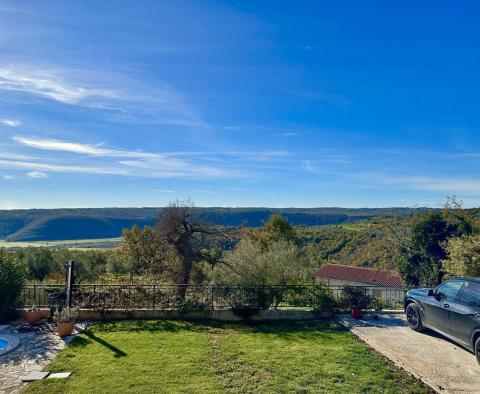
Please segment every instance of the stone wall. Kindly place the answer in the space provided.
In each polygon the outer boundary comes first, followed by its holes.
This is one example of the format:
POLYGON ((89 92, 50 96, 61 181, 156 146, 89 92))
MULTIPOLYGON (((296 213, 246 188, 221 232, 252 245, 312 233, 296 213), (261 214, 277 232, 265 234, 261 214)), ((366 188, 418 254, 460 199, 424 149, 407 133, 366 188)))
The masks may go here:
MULTIPOLYGON (((232 310, 217 310, 188 312, 155 310, 151 309, 137 309, 133 310, 119 309, 105 311, 89 309, 81 309, 79 312, 79 320, 101 321, 135 319, 176 319, 197 320, 208 319, 222 321, 230 321, 232 322, 244 320, 243 318, 237 315, 232 310)), ((270 310, 263 310, 250 316, 248 320, 257 321, 294 320, 311 320, 332 317, 332 314, 327 312, 315 313, 311 311, 276 309, 270 310)), ((47 316, 49 311, 44 309, 45 316, 47 316)))

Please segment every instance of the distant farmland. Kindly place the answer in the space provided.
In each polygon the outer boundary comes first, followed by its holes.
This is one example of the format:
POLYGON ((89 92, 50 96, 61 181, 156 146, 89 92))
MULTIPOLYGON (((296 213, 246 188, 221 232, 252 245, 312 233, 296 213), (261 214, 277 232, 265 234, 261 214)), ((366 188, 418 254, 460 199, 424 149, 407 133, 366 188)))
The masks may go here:
POLYGON ((107 249, 119 246, 121 243, 122 237, 117 237, 115 238, 87 239, 79 240, 70 240, 48 241, 43 241, 21 242, 23 241, 13 242, 0 240, 0 248, 4 248, 12 250, 30 247, 40 247, 62 249, 62 248, 69 249, 87 250, 100 249, 107 249))

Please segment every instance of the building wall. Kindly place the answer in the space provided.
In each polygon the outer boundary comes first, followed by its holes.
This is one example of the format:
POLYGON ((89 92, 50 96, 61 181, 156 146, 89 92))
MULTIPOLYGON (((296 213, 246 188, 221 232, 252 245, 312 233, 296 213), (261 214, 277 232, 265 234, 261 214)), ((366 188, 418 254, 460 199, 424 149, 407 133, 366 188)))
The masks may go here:
POLYGON ((346 285, 355 286, 361 286, 368 287, 370 295, 378 298, 382 299, 385 304, 392 307, 397 303, 402 303, 404 298, 405 290, 394 287, 374 286, 362 282, 350 281, 338 279, 327 278, 319 277, 315 277, 315 281, 318 283, 321 283, 332 289, 332 290, 337 297, 340 296, 340 288, 346 285))

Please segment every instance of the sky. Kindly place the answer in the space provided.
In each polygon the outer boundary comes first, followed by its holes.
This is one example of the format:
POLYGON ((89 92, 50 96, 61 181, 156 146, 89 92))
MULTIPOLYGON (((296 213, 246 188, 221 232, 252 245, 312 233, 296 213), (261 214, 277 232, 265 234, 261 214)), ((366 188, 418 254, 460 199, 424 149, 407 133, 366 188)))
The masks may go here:
POLYGON ((480 23, 480 3, 476 1, 259 1, 40 1, 0 1, 0 209, 76 207, 162 206, 176 199, 193 201, 196 206, 343 207, 441 206, 448 196, 456 196, 467 207, 480 206, 480 23))

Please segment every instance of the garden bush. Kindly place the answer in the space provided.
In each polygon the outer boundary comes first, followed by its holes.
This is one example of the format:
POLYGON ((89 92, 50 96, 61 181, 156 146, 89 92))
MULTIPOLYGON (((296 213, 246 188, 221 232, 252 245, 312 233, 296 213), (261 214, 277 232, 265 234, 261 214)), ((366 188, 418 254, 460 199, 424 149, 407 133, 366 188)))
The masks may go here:
POLYGON ((25 283, 27 272, 25 265, 20 262, 13 254, 0 249, 0 321, 5 321, 12 318, 15 314, 15 310, 18 305, 18 299, 25 283))
POLYGON ((372 297, 368 294, 368 290, 365 287, 351 286, 346 285, 342 289, 341 297, 340 301, 340 305, 347 310, 359 309, 360 310, 368 309, 372 304, 372 297))
POLYGON ((289 289, 284 297, 284 301, 290 306, 297 307, 306 307, 318 312, 334 312, 337 308, 337 302, 331 290, 321 285, 317 285, 313 286, 297 286, 289 289))

